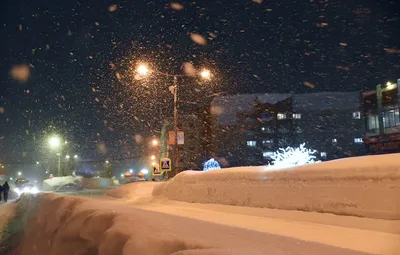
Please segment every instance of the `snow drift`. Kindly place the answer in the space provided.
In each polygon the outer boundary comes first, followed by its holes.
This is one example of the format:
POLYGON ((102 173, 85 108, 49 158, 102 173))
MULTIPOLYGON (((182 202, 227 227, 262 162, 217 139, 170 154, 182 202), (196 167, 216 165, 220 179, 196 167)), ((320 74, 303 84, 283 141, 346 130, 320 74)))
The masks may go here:
POLYGON ((85 178, 81 179, 80 185, 84 188, 89 189, 103 189, 110 188, 114 185, 113 180, 112 180, 108 178, 100 178, 94 177, 96 178, 85 178))
POLYGON ((64 186, 69 185, 73 185, 75 186, 79 184, 83 177, 79 176, 73 177, 75 176, 66 176, 62 177, 54 177, 50 179, 47 179, 42 182, 42 189, 45 191, 49 191, 56 190, 64 186))
POLYGON ((13 252, 2 254, 29 255, 64 255, 77 254, 126 255, 130 254, 141 255, 172 255, 195 254, 199 255, 268 254, 343 254, 365 254, 359 252, 316 243, 226 226, 137 209, 117 202, 105 201, 101 203, 95 200, 66 196, 61 196, 49 193, 43 193, 36 196, 23 196, 20 202, 25 203, 25 217, 28 213, 29 221, 24 228, 18 228, 24 231, 18 247, 14 247, 13 252), (35 210, 28 209, 35 206, 35 210))
POLYGON ((400 167, 399 154, 384 155, 350 158, 284 169, 275 169, 267 167, 243 167, 204 172, 186 171, 179 174, 169 181, 154 187, 153 195, 175 200, 193 203, 208 203, 240 206, 272 208, 276 209, 312 211, 393 220, 400 220, 400 167))

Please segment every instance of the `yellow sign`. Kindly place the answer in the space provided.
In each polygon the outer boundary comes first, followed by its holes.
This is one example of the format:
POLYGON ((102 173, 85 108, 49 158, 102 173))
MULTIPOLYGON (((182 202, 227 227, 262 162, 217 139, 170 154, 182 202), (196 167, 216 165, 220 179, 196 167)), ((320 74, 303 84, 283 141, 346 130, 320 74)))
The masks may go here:
POLYGON ((171 171, 172 169, 171 163, 171 159, 169 158, 161 158, 160 160, 160 164, 159 168, 163 171, 171 171))
POLYGON ((155 176, 161 176, 162 174, 162 170, 161 172, 158 166, 153 166, 152 169, 152 175, 155 176))

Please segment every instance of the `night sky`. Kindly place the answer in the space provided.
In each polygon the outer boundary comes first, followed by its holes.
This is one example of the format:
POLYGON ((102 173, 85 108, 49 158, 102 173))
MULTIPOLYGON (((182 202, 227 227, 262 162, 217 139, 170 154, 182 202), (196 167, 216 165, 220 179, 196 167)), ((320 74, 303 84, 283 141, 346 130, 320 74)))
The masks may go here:
POLYGON ((171 81, 160 76, 138 81, 133 72, 137 61, 149 61, 156 70, 171 73, 183 73, 183 63, 192 63, 197 69, 204 66, 211 69, 214 75, 213 80, 207 83, 194 78, 181 79, 181 111, 187 115, 211 100, 213 93, 307 93, 321 91, 356 91, 362 89, 373 89, 377 84, 400 78, 400 17, 398 0, 387 1, 313 0, 307 1, 283 0, 279 1, 243 0, 182 1, 173 3, 169 1, 130 1, 70 0, 66 1, 22 0, 4 0, 1 7, 0 91, 0 160, 10 161, 33 162, 43 157, 43 142, 48 134, 57 133, 71 141, 71 150, 89 159, 132 157, 140 154, 138 142, 160 132, 162 118, 172 117, 172 96, 168 89, 171 81), (15 68, 30 71, 30 75, 20 78, 11 75, 15 68), (194 32, 207 41, 205 45, 191 39, 194 32), (107 152, 99 150, 99 144, 104 144, 107 152))

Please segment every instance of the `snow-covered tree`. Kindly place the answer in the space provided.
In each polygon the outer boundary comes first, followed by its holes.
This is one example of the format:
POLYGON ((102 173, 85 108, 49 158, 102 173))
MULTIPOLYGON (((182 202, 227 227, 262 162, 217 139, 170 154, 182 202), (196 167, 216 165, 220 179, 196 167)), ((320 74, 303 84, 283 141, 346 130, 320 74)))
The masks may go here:
POLYGON ((203 171, 205 171, 221 169, 221 167, 219 163, 213 158, 210 159, 204 163, 203 171))
POLYGON ((292 147, 288 147, 285 149, 281 148, 272 155, 271 157, 273 160, 273 165, 279 167, 285 167, 315 163, 320 161, 316 161, 316 156, 313 155, 316 153, 316 150, 308 149, 306 148, 304 143, 298 147, 294 148, 292 147))

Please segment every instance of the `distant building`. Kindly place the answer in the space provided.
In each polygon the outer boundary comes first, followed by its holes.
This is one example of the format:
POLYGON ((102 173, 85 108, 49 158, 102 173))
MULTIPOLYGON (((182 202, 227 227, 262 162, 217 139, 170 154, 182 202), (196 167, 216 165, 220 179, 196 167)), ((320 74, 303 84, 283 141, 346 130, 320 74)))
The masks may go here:
POLYGON ((278 149, 305 143, 307 147, 317 150, 319 159, 325 160, 365 154, 365 150, 362 138, 364 133, 364 124, 360 110, 360 92, 327 92, 325 93, 297 94, 248 94, 215 98, 211 107, 213 114, 217 115, 217 128, 214 129, 218 151, 226 153, 229 157, 230 164, 234 166, 267 164, 271 160, 270 155, 278 149))
POLYGON ((368 154, 376 154, 400 152, 400 121, 399 106, 400 78, 397 83, 390 83, 383 85, 378 85, 376 90, 366 91, 361 94, 366 130, 364 140, 368 154))

